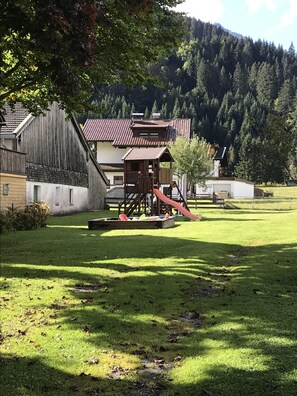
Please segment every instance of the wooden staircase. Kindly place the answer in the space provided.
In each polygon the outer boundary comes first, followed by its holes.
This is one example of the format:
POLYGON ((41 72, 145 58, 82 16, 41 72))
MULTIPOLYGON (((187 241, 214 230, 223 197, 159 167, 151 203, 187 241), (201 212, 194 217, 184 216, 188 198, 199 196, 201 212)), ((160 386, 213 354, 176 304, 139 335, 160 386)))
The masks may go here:
POLYGON ((121 213, 122 207, 124 212, 128 217, 131 216, 136 210, 138 213, 144 212, 145 214, 147 205, 146 198, 146 194, 136 192, 138 193, 131 193, 126 197, 124 201, 119 204, 119 214, 121 213))

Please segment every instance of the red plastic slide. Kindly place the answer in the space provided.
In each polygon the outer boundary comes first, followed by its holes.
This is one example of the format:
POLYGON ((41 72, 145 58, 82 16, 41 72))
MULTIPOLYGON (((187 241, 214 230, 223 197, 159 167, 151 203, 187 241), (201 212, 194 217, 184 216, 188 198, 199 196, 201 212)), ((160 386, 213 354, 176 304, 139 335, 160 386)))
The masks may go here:
POLYGON ((192 220, 200 220, 201 218, 201 216, 193 214, 178 203, 172 200, 166 196, 158 189, 153 189, 153 193, 162 201, 167 204, 174 207, 180 212, 187 217, 192 220))

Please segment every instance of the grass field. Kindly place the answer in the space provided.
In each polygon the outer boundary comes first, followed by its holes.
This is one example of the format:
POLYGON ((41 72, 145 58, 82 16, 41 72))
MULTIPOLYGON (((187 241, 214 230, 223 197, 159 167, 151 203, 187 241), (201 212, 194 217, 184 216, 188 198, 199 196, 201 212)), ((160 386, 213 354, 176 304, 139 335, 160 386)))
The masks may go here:
POLYGON ((264 189, 264 190, 272 193, 274 198, 291 199, 297 199, 297 186, 293 186, 289 187, 285 186, 267 187, 261 187, 260 185, 260 188, 264 189))
POLYGON ((272 197, 251 199, 233 199, 225 200, 225 204, 227 208, 231 209, 233 208, 237 209, 254 210, 270 210, 274 211, 291 210, 297 210, 297 186, 291 187, 273 187, 261 188, 265 191, 272 193, 272 197))
POLYGON ((297 234, 296 229, 297 211, 201 209, 203 220, 199 222, 177 220, 175 228, 154 230, 88 231, 87 220, 101 216, 113 216, 110 212, 91 213, 51 218, 49 227, 39 230, 7 233, 1 236, 1 257, 0 312, 2 323, 0 342, 1 358, 0 383, 1 395, 55 396, 80 395, 135 395, 139 396, 162 395, 225 395, 282 395, 297 395, 297 283, 297 234))

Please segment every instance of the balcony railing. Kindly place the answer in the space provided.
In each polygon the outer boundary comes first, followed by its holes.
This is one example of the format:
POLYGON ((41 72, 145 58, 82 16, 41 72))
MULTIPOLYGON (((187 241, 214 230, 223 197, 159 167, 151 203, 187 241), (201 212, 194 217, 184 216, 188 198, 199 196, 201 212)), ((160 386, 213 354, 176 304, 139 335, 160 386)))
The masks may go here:
POLYGON ((24 175, 26 172, 26 154, 2 148, 0 148, 0 172, 7 173, 19 174, 24 175))

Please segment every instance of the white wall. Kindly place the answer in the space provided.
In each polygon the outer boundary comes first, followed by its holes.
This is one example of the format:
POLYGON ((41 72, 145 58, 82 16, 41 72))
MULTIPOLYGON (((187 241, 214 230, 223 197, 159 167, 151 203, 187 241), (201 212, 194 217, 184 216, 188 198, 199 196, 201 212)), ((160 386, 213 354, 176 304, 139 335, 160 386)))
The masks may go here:
POLYGON ((118 185, 114 185, 114 176, 122 176, 124 180, 124 174, 123 170, 122 172, 115 171, 113 172, 105 172, 106 177, 109 179, 110 183, 110 188, 111 188, 119 186, 123 186, 123 183, 122 185, 116 184, 118 185))
POLYGON ((26 203, 29 204, 33 203, 34 195, 33 197, 34 186, 39 186, 40 195, 38 198, 38 200, 49 204, 51 214, 63 214, 80 211, 85 211, 89 209, 88 192, 88 188, 83 187, 69 186, 57 184, 45 183, 41 183, 37 182, 27 181, 26 192, 26 203), (70 204, 70 189, 74 190, 73 191, 73 204, 70 204), (59 196, 57 196, 57 186, 59 189, 59 196))
POLYGON ((234 184, 233 198, 254 198, 254 184, 247 183, 242 181, 235 181, 234 184))
POLYGON ((119 148, 112 146, 112 142, 97 142, 97 159, 98 163, 123 163, 122 159, 123 157, 127 152, 130 148, 119 148))
POLYGON ((231 198, 254 198, 254 185, 250 183, 244 181, 236 180, 227 180, 221 179, 223 180, 207 180, 205 188, 198 185, 196 186, 196 190, 197 194, 208 194, 212 195, 214 191, 215 192, 227 191, 231 198))
POLYGON ((204 186, 196 185, 196 194, 207 194, 212 195, 213 193, 213 185, 209 183, 205 183, 207 184, 204 186))
POLYGON ((218 160, 214 160, 213 163, 214 166, 213 171, 213 177, 219 177, 220 161, 218 160))

